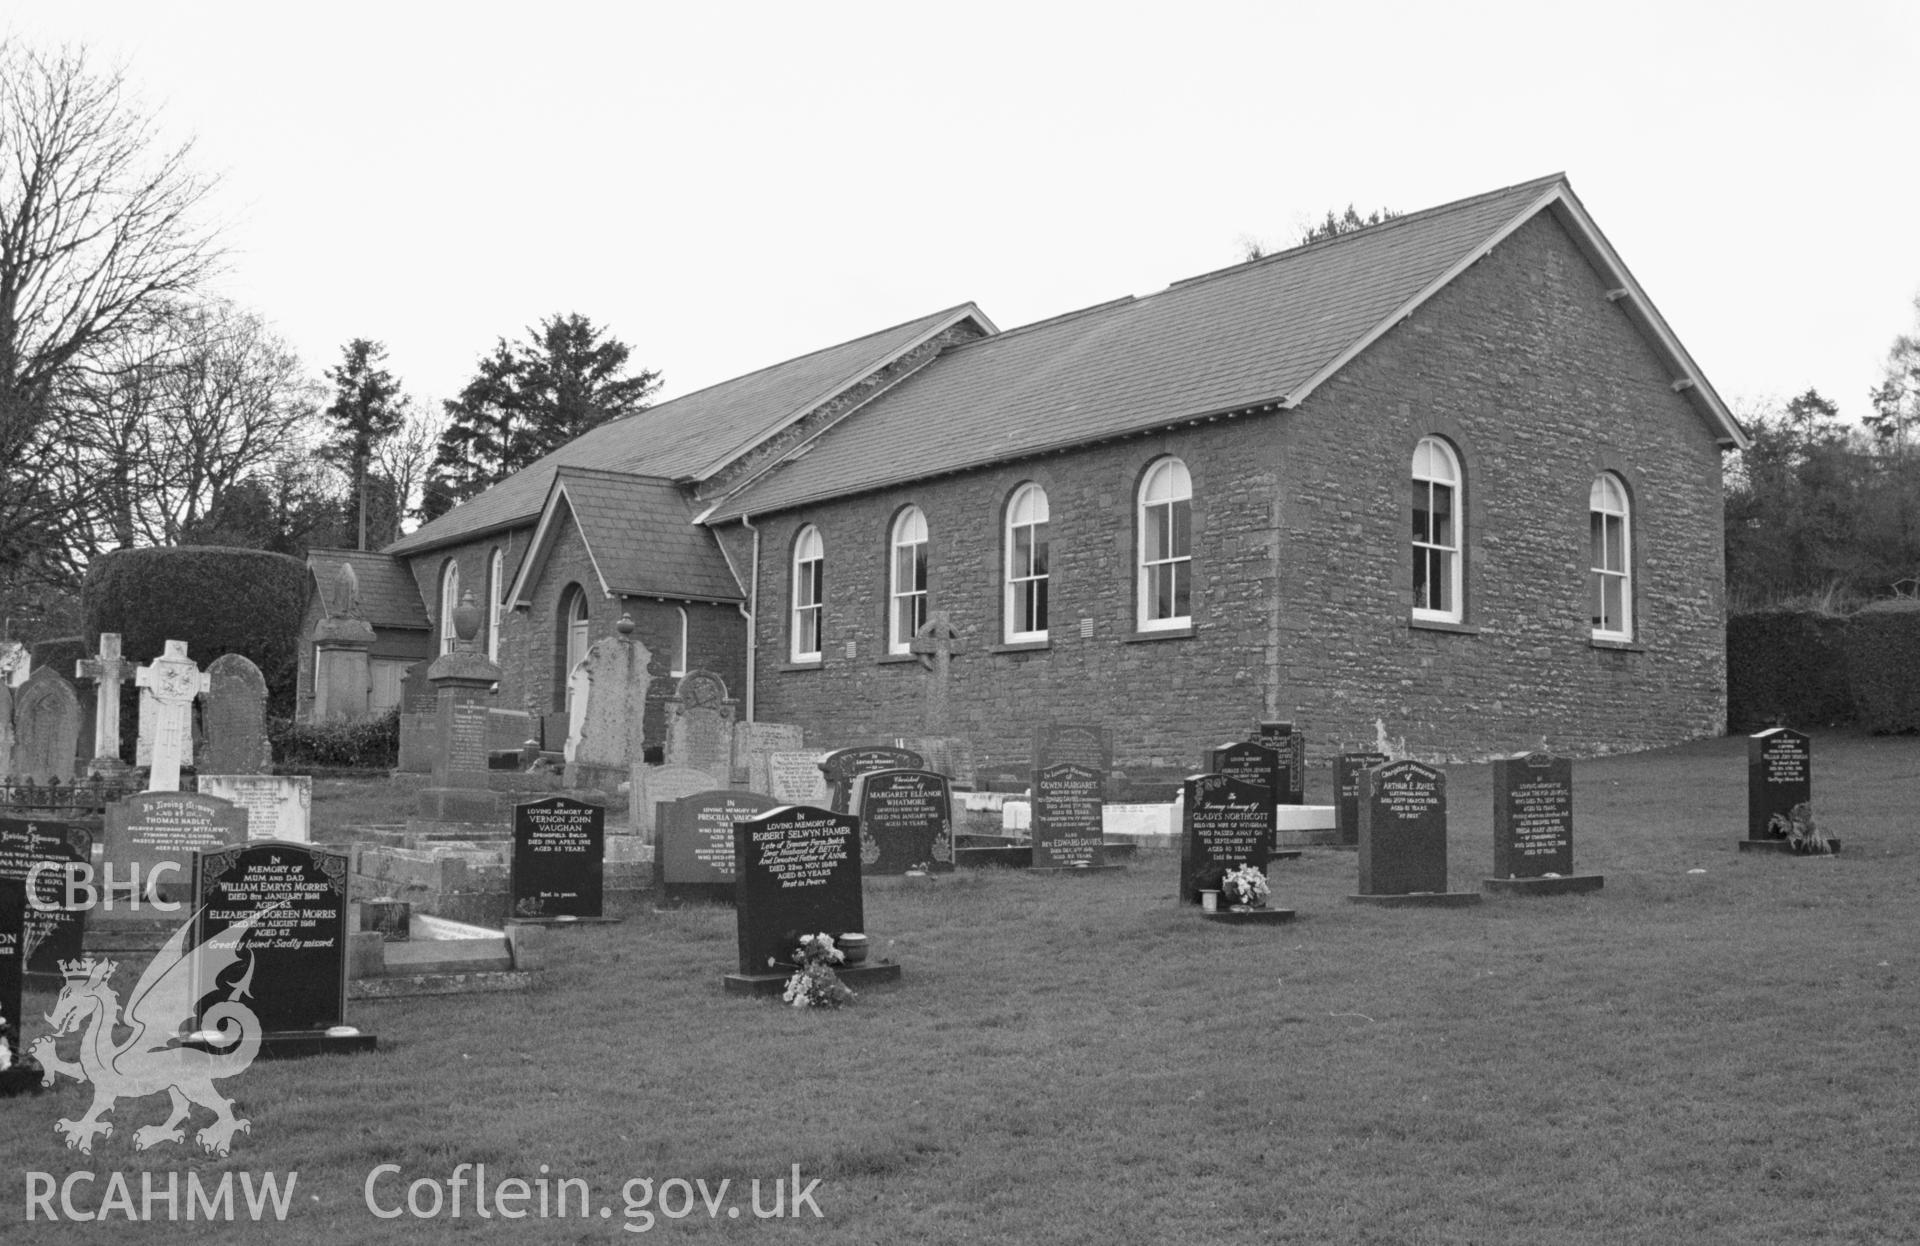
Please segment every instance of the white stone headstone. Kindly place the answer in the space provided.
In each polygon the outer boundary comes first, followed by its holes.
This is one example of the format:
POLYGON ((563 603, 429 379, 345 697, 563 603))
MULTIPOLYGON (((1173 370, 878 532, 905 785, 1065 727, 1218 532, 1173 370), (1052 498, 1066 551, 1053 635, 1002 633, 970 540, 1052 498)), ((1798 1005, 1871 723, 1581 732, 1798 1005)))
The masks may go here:
POLYGON ((195 699, 209 691, 210 680, 187 656, 187 642, 168 639, 162 657, 136 671, 136 683, 143 689, 141 734, 144 742, 151 739, 149 791, 179 791, 179 773, 183 760, 190 754, 192 707, 195 699))
POLYGON ((261 774, 201 775, 198 779, 199 792, 227 800, 247 813, 248 840, 276 839, 304 843, 311 843, 310 817, 313 781, 310 776, 280 776, 261 774))

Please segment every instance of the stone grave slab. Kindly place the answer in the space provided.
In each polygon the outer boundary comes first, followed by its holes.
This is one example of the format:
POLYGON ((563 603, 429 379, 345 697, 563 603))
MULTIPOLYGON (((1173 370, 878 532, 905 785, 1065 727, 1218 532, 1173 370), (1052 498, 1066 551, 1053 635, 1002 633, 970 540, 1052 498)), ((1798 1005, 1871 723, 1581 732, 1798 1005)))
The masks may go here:
POLYGON ((1494 876, 1483 880, 1483 889, 1491 893, 1534 895, 1579 893, 1598 890, 1605 884, 1602 875, 1575 875, 1573 867, 1573 764, 1571 759, 1535 752, 1516 757, 1496 759, 1492 764, 1494 812, 1494 876))
POLYGON ((251 840, 272 839, 304 843, 311 842, 312 776, 280 776, 268 774, 246 773, 242 774, 201 774, 196 783, 199 793, 229 801, 246 812, 248 822, 247 837, 251 840))
POLYGON ((1337 758, 1335 772, 1336 846, 1357 848, 1359 841, 1359 813, 1365 772, 1390 760, 1385 753, 1370 751, 1340 753, 1337 758))
POLYGON ((925 768, 924 758, 913 751, 888 745, 872 745, 837 750, 829 753, 818 764, 830 792, 831 808, 834 812, 848 812, 851 808, 849 801, 853 780, 859 775, 873 771, 889 769, 921 770, 925 768))
POLYGON ((734 771, 729 781, 734 784, 745 784, 748 789, 764 793, 768 791, 768 757, 773 754, 790 754, 804 749, 804 728, 795 724, 760 722, 735 722, 733 729, 733 757, 734 771))
POLYGON ((725 682, 713 672, 694 670, 681 677, 674 696, 665 702, 666 726, 665 761, 667 765, 686 766, 716 775, 724 782, 731 775, 733 732, 736 704, 728 698, 725 682))
MULTIPOLYGON (((1270 745, 1257 741, 1230 743, 1211 749, 1208 760, 1208 772, 1225 775, 1236 780, 1265 788, 1272 793, 1275 806, 1281 803, 1288 777, 1286 761, 1281 751, 1270 745)), ((1269 828, 1270 847, 1278 848, 1274 827, 1269 828)))
POLYGON ((1276 802, 1285 805, 1304 804, 1305 770, 1305 735, 1292 720, 1264 720, 1257 724, 1253 740, 1274 749, 1279 755, 1284 774, 1280 787, 1276 791, 1276 802))
POLYGON ((510 881, 510 911, 514 920, 600 920, 603 916, 603 887, 605 856, 605 810, 602 805, 556 796, 516 805, 513 812, 510 881))
MULTIPOLYGON (((813 807, 785 806, 734 824, 738 972, 725 977, 728 992, 751 994, 779 994, 791 972, 790 958, 803 934, 866 933, 857 817, 813 807)), ((899 965, 870 963, 835 968, 840 978, 855 988, 900 977, 899 965)))
POLYGON ((752 790, 763 792, 780 804, 798 804, 831 807, 832 795, 821 765, 830 754, 814 752, 774 752, 765 755, 765 785, 749 784, 752 790))
POLYGON ((931 873, 951 872, 955 863, 951 794, 946 777, 926 769, 892 769, 864 773, 855 778, 852 800, 860 820, 861 863, 863 876, 901 875, 916 867, 931 873))
POLYGON ((78 823, 0 818, 0 878, 17 879, 27 885, 36 866, 49 862, 57 869, 41 871, 37 883, 37 903, 28 904, 22 926, 23 971, 38 976, 59 976, 59 961, 79 959, 83 952, 86 915, 85 907, 66 908, 66 883, 71 865, 91 868, 93 837, 90 829, 78 823))
POLYGON ((1121 868, 1107 864, 1104 840, 1104 772, 1083 762, 1058 761, 1033 772, 1031 821, 1033 868, 1040 870, 1083 870, 1121 868))
POLYGON ((103 865, 114 877, 102 880, 171 902, 190 897, 195 855, 247 843, 249 819, 246 811, 221 798, 196 793, 148 791, 109 804, 104 814, 103 865))
POLYGON ((1180 903, 1198 905, 1202 889, 1217 889, 1219 877, 1227 870, 1244 864, 1265 870, 1271 858, 1274 799, 1271 789, 1218 774, 1191 775, 1183 784, 1180 888, 1180 903))
POLYGON ((82 705, 72 685, 51 667, 41 667, 30 675, 25 683, 13 692, 13 732, 12 776, 44 783, 54 779, 69 781, 74 779, 82 718, 82 705))
POLYGON ((229 653, 216 658, 208 667, 204 747, 196 769, 222 775, 264 774, 271 770, 272 758, 266 731, 267 685, 258 667, 244 655, 229 653))
POLYGON ((647 842, 652 843, 658 831, 655 822, 658 806, 690 795, 726 786, 721 778, 710 772, 685 766, 669 765, 653 766, 642 765, 632 768, 635 776, 634 789, 630 793, 630 817, 636 832, 647 842))
POLYGON ((761 816, 782 803, 755 792, 736 789, 714 789, 662 803, 656 811, 657 835, 654 856, 654 879, 657 899, 671 906, 697 900, 733 904, 735 895, 734 823, 761 816))
MULTIPOLYGON (((322 1050, 369 1050, 373 1045, 372 1035, 328 1033, 345 1025, 349 944, 348 855, 309 845, 269 841, 236 846, 199 854, 194 869, 195 937, 202 943, 217 939, 234 946, 251 963, 247 1002, 265 1034, 261 1055, 293 1054, 318 1041, 322 1050)), ((217 980, 224 985, 240 971, 231 969, 217 980)), ((213 983, 198 984, 203 997, 216 989, 213 983)))
MULTIPOLYGON (((1737 844, 1741 851, 1795 852, 1795 839, 1803 840, 1814 822, 1811 801, 1811 738, 1805 734, 1782 726, 1751 735, 1748 740, 1748 825, 1746 837, 1737 844)), ((1840 851, 1839 841, 1827 837, 1833 852, 1840 851)))
POLYGON ((1479 902, 1480 894, 1447 892, 1447 816, 1445 774, 1422 763, 1408 760, 1386 763, 1365 772, 1365 797, 1361 806, 1359 857, 1359 892, 1348 899, 1360 903, 1388 903, 1460 906, 1479 902))

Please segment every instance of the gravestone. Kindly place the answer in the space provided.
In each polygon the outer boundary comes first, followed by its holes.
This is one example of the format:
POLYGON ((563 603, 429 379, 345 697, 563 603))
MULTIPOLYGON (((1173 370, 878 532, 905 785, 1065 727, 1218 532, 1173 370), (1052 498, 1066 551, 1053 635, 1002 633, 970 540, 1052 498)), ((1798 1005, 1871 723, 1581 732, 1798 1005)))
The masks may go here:
POLYGON ((1359 894, 1348 899, 1368 903, 1415 903, 1459 905, 1478 903, 1480 894, 1447 892, 1447 819, 1445 775, 1435 768, 1411 760, 1386 763, 1365 772, 1361 809, 1359 855, 1359 894))
POLYGON ((144 690, 141 702, 141 738, 149 753, 150 772, 147 791, 178 791, 180 766, 191 757, 192 710, 194 701, 209 690, 209 679, 187 655, 187 642, 168 639, 162 657, 136 671, 136 684, 144 690))
POLYGON ((1282 785, 1276 792, 1276 801, 1280 804, 1299 805, 1304 803, 1305 757, 1305 737, 1293 721, 1263 720, 1256 727, 1254 742, 1264 744, 1278 752, 1284 773, 1282 785))
POLYGON ((654 858, 654 882, 659 899, 671 905, 698 899, 732 904, 735 898, 734 824, 763 815, 781 803, 759 793, 732 789, 712 789, 662 803, 656 812, 657 831, 654 858))
POLYGON ((0 1073, 0 1090, 10 1094, 19 1093, 22 1070, 20 1063, 25 1053, 22 1037, 25 952, 25 921, 28 908, 24 881, 0 875, 0 1044, 4 1044, 4 1063, 7 1073, 0 1073))
POLYGON ((94 683, 95 689, 93 763, 90 769, 96 774, 113 774, 123 766, 121 755, 121 687, 134 677, 134 664, 122 657, 122 639, 119 633, 100 633, 97 656, 76 662, 76 680, 94 683))
POLYGON ((197 780, 198 792, 231 802, 246 813, 248 840, 279 840, 304 843, 311 842, 310 826, 312 795, 312 776, 279 776, 264 774, 201 774, 197 780))
POLYGON ((195 854, 248 843, 248 814, 227 800, 203 794, 178 792, 147 792, 108 804, 104 815, 103 862, 113 872, 117 884, 137 884, 142 892, 171 901, 185 897, 190 891, 195 854))
MULTIPOLYGON (((348 951, 348 855, 313 846, 267 841, 206 852, 196 857, 193 892, 196 904, 195 935, 203 943, 269 909, 239 940, 240 950, 252 952, 247 1001, 267 1036, 318 1034, 345 1024, 348 951)), ((212 984, 201 983, 202 994, 213 990, 212 984)))
POLYGON ((371 686, 370 650, 377 635, 363 614, 357 576, 350 562, 341 561, 323 601, 324 617, 317 622, 313 640, 313 722, 357 721, 369 715, 371 686))
POLYGON ((28 882, 36 865, 51 861, 58 869, 41 871, 37 884, 37 903, 28 904, 22 927, 23 971, 37 975, 58 976, 60 961, 80 958, 84 944, 85 908, 66 908, 69 866, 91 866, 93 836, 87 828, 76 823, 0 818, 0 877, 28 882))
POLYGON ((207 700, 205 708, 205 742, 196 769, 209 773, 227 775, 263 774, 271 770, 272 758, 266 731, 267 685, 258 667, 244 655, 229 653, 216 657, 207 670, 207 700))
POLYGON ((750 791, 766 792, 769 788, 769 758, 776 754, 790 754, 804 749, 804 729, 794 724, 759 722, 735 722, 732 749, 734 769, 729 781, 735 785, 745 785, 750 791))
POLYGON ((1032 772, 1032 862, 1035 869, 1093 869, 1106 867, 1103 834, 1103 802, 1104 771, 1077 761, 1058 761, 1032 772))
POLYGON ((1359 810, 1366 771, 1390 760, 1386 753, 1367 751, 1340 753, 1336 761, 1336 844, 1342 847, 1357 847, 1359 842, 1359 810))
POLYGON ((14 694, 14 739, 12 773, 15 778, 29 778, 44 783, 56 779, 67 781, 74 777, 82 713, 80 701, 72 686, 51 667, 40 667, 14 694))
POLYGON ((850 808, 849 799, 854 779, 863 774, 884 769, 920 770, 925 768, 924 758, 919 754, 907 749, 881 745, 840 749, 826 755, 817 765, 830 791, 832 812, 847 812, 850 808))
POLYGON ((764 792, 778 804, 800 804, 831 808, 833 797, 822 769, 822 763, 830 754, 807 752, 779 752, 766 754, 766 778, 764 787, 754 786, 752 790, 764 792))
MULTIPOLYGON (((865 933, 864 900, 858 843, 859 821, 851 815, 805 806, 787 806, 734 824, 738 972, 725 977, 729 992, 756 994, 779 993, 792 969, 790 960, 802 935, 824 933, 837 939, 848 932, 865 933)), ((852 985, 897 979, 901 971, 897 964, 870 964, 835 967, 842 980, 852 985)))
MULTIPOLYGON (((1748 740, 1748 836, 1738 844, 1742 851, 1786 851, 1812 828, 1811 785, 1811 738, 1805 734, 1782 726, 1751 735, 1748 740)), ((1839 851, 1838 840, 1831 841, 1833 851, 1839 851)))
POLYGON ((1605 881, 1598 875, 1575 875, 1573 871, 1573 764, 1571 759, 1535 752, 1492 762, 1494 813, 1494 875, 1482 884, 1487 891, 1520 894, 1553 894, 1599 890, 1605 881))
POLYGON ((605 850, 605 809, 600 805, 557 796, 516 805, 514 812, 510 883, 510 913, 515 919, 602 918, 605 850))
POLYGON ((711 671, 690 671, 679 681, 675 696, 665 701, 666 723, 665 763, 703 770, 726 781, 732 770, 732 742, 736 703, 728 698, 724 681, 711 671))
POLYGON ((1216 889, 1223 871, 1245 864, 1265 870, 1271 857, 1274 801, 1272 790, 1215 773, 1190 776, 1183 784, 1180 890, 1181 903, 1199 905, 1201 889, 1216 889))
POLYGON ((658 806, 691 795, 725 786, 721 776, 691 767, 670 765, 644 766, 635 767, 634 787, 630 790, 631 814, 637 833, 645 837, 647 842, 654 842, 659 831, 656 821, 658 806))
POLYGON ((646 692, 649 681, 645 666, 649 656, 624 633, 595 642, 575 674, 585 685, 575 694, 572 704, 579 722, 570 728, 571 753, 567 757, 567 782, 571 787, 611 790, 629 776, 630 759, 642 752, 646 692))
POLYGON ((487 832, 499 826, 501 807, 489 784, 490 729, 494 687, 502 671, 479 650, 474 640, 482 618, 468 591, 451 613, 455 634, 451 648, 434 660, 427 671, 436 699, 438 753, 432 767, 430 784, 417 792, 409 830, 430 834, 450 826, 487 832))
POLYGON ((949 872, 955 867, 951 795, 946 777, 928 770, 893 769, 863 773, 856 778, 852 800, 860 821, 861 867, 864 876, 901 875, 916 867, 931 873, 949 872))
POLYGON ((1113 769, 1112 760, 1111 731, 1107 728, 1093 725, 1053 723, 1034 728, 1031 770, 1038 771, 1063 763, 1068 763, 1091 769, 1100 777, 1100 798, 1106 798, 1108 777, 1113 769))
POLYGON ((9 690, 22 685, 31 674, 31 652, 23 642, 8 640, 0 640, 0 690, 9 690))
MULTIPOLYGON (((1275 806, 1281 803, 1289 773, 1282 752, 1271 746, 1257 741, 1231 743, 1212 749, 1209 759, 1208 771, 1264 788, 1271 793, 1275 806)), ((1269 825, 1270 846, 1277 847, 1277 826, 1269 825)))
POLYGON ((0 643, 0 773, 0 779, 11 777, 14 755, 14 674, 29 668, 30 652, 18 642, 4 641, 0 643))

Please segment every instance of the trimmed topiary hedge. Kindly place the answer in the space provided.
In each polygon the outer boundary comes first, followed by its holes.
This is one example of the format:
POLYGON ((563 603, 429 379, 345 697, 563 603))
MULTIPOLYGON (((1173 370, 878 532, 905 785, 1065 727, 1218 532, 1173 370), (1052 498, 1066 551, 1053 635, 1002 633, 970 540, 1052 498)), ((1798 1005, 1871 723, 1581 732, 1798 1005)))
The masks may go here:
POLYGON ((276 763, 283 766, 390 770, 398 765, 399 712, 397 708, 379 717, 355 722, 312 724, 277 718, 268 719, 268 734, 276 763))
POLYGON ((1899 600, 1875 604, 1852 616, 1843 639, 1847 674, 1860 726, 1877 733, 1920 731, 1920 601, 1899 600))
POLYGON ((37 670, 43 667, 51 667, 71 683, 76 681, 75 673, 77 661, 94 656, 94 649, 81 637, 59 637, 33 643, 30 647, 32 669, 37 670))
POLYGON ((145 664, 162 653, 166 639, 186 640, 190 657, 203 668, 225 652, 243 654, 259 667, 267 683, 269 714, 292 715, 297 677, 297 638, 308 590, 309 573, 301 559, 266 551, 215 547, 184 547, 114 551, 92 560, 81 589, 85 637, 94 638, 102 632, 119 632, 125 657, 145 664))
POLYGON ((1850 619, 1803 610, 1769 610, 1731 616, 1727 624, 1728 722, 1730 732, 1747 733, 1782 723, 1801 728, 1845 724, 1855 720, 1856 710, 1844 645, 1850 619))

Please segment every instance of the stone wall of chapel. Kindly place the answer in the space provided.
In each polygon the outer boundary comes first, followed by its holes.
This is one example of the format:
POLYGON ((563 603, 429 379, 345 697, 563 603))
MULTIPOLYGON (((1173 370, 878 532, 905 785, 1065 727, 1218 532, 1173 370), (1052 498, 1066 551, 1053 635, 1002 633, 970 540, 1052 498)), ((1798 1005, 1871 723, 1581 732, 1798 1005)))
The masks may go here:
MULTIPOLYGON (((1120 764, 1195 768, 1208 747, 1243 735, 1263 713, 1301 721, 1317 758, 1373 740, 1376 721, 1428 759, 1483 757, 1538 744, 1588 754, 1664 745, 1725 730, 1720 457, 1708 428, 1558 224, 1545 215, 1528 223, 1290 412, 1234 419, 919 483, 754 520, 760 532, 757 650, 760 719, 800 723, 820 746, 920 733, 920 666, 884 652, 889 525, 901 506, 920 505, 929 524, 931 607, 949 612, 966 646, 955 666, 951 730, 970 736, 981 770, 1024 765, 1033 724, 1050 720, 1109 724, 1120 764), (1462 454, 1468 502, 1464 631, 1410 626, 1409 477, 1413 445, 1425 434, 1445 435, 1462 454), (1193 478, 1194 607, 1191 635, 1145 639, 1134 634, 1135 494, 1143 472, 1162 454, 1182 457, 1193 478), (1050 645, 1039 650, 1000 647, 1004 507, 1016 487, 1031 479, 1047 488, 1051 515, 1050 645), (1597 647, 1588 616, 1588 489, 1601 470, 1616 471, 1631 490, 1637 609, 1632 647, 1597 647), (791 542, 805 523, 820 527, 826 553, 823 661, 802 667, 787 662, 791 542)), ((721 538, 742 567, 751 556, 751 533, 729 524, 721 538)))

